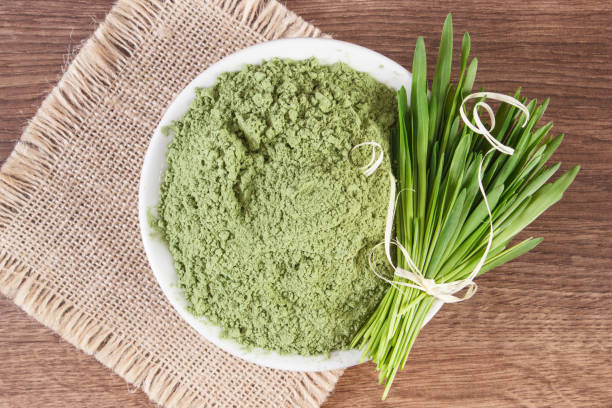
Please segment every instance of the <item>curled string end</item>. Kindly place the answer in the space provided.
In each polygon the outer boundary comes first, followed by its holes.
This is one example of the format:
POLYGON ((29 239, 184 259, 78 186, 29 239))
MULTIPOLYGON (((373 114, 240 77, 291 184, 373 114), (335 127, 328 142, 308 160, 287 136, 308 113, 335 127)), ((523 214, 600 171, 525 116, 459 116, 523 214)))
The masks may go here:
POLYGON ((370 161, 365 165, 360 167, 363 174, 367 177, 371 176, 380 166, 382 164, 384 157, 384 150, 378 142, 374 141, 369 141, 367 142, 363 142, 356 145, 350 150, 349 155, 349 159, 351 163, 355 164, 352 159, 352 154, 354 150, 363 146, 372 146, 372 153, 370 161))

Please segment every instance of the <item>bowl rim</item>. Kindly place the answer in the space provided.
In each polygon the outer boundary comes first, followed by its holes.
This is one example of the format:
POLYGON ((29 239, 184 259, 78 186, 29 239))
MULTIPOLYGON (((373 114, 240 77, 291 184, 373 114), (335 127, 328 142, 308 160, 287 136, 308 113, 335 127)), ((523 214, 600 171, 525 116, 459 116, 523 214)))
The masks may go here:
MULTIPOLYGON (((171 256, 165 244, 155 236, 155 232, 149 225, 150 211, 159 203, 159 189, 163 173, 166 168, 166 148, 172 136, 162 136, 162 127, 183 116, 194 98, 194 88, 213 86, 219 74, 238 70, 248 64, 256 64, 275 57, 302 60, 313 56, 326 65, 340 60, 358 71, 367 72, 376 79, 397 90, 403 84, 410 91, 411 73, 388 57, 369 49, 352 43, 332 39, 310 38, 293 38, 269 41, 242 49, 225 57, 207 68, 189 83, 168 106, 151 137, 144 159, 141 171, 138 194, 138 214, 141 236, 148 262, 163 293, 180 317, 207 340, 232 355, 258 365, 276 369, 308 372, 341 369, 358 364, 362 361, 362 352, 356 349, 334 351, 327 355, 304 356, 292 354, 282 354, 257 348, 246 348, 235 341, 221 336, 221 328, 201 318, 194 317, 188 310, 185 296, 176 284, 176 274, 171 256)), ((442 304, 435 304, 426 319, 425 325, 440 308, 442 304)))

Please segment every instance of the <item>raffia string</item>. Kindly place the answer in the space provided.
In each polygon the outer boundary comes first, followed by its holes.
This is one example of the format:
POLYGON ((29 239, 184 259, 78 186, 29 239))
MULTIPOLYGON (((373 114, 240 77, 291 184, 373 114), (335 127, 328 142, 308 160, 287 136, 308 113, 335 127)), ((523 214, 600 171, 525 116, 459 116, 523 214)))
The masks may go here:
MULTIPOLYGON (((426 278, 416 265, 406 248, 392 236, 397 201, 396 194, 396 180, 390 171, 390 194, 386 222, 384 241, 372 248, 369 257, 369 264, 372 271, 376 276, 399 289, 397 285, 420 290, 445 303, 456 303, 470 298, 477 292, 477 284, 473 281, 484 265, 492 245, 494 237, 494 231, 492 214, 482 180, 482 167, 487 156, 496 150, 504 154, 510 155, 514 154, 514 149, 499 142, 491 133, 495 126, 495 116, 493 110, 484 100, 489 99, 507 103, 520 109, 525 115, 525 120, 522 127, 527 125, 529 118, 529 112, 523 104, 514 98, 500 93, 484 92, 472 93, 464 98, 460 107, 460 115, 465 125, 475 133, 481 135, 491 144, 492 148, 485 154, 480 162, 478 172, 478 184, 488 215, 490 231, 487 246, 480 260, 468 277, 464 279, 450 282, 437 282, 433 279, 426 278), (409 282, 389 279, 378 272, 373 263, 373 253, 379 245, 384 245, 386 257, 394 272, 394 276, 402 278, 409 282), (409 269, 400 268, 394 264, 391 254, 391 245, 397 246, 404 257, 409 269), (464 110, 465 103, 472 99, 483 99, 475 104, 473 108, 473 114, 475 125, 470 122, 464 110), (490 127, 486 128, 479 115, 479 108, 485 109, 489 116, 490 127), (468 288, 462 296, 454 295, 465 288, 468 288)), ((355 146, 355 148, 365 145, 372 145, 372 158, 368 164, 362 168, 364 175, 369 176, 382 164, 382 151, 375 161, 375 142, 366 142, 355 146)))
POLYGON ((365 176, 367 177, 373 174, 378 168, 382 164, 384 157, 384 151, 381 145, 374 141, 370 141, 366 142, 360 143, 353 147, 349 153, 349 157, 350 161, 354 163, 352 157, 352 153, 357 149, 364 146, 372 146, 372 151, 371 158, 369 163, 361 167, 360 168, 365 176))

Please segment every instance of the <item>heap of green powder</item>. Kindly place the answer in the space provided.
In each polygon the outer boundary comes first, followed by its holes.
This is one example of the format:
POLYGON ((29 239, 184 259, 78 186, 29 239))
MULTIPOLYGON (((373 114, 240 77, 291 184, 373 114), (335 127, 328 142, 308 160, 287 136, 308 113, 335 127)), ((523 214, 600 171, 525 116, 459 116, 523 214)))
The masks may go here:
POLYGON ((179 281, 194 315, 206 318, 224 328, 225 334, 245 345, 283 352, 307 355, 345 348, 380 300, 387 287, 369 271, 367 259, 370 248, 383 239, 388 195, 388 161, 372 176, 366 178, 358 168, 369 160, 370 146, 364 147, 358 164, 350 162, 349 153, 357 143, 377 140, 387 151, 389 135, 395 127, 396 113, 395 93, 366 74, 357 72, 345 64, 321 65, 314 59, 299 61, 274 59, 258 65, 249 65, 240 71, 221 75, 213 87, 197 90, 195 99, 185 116, 172 125, 174 137, 168 148, 168 168, 163 178, 157 223, 173 257, 179 281))

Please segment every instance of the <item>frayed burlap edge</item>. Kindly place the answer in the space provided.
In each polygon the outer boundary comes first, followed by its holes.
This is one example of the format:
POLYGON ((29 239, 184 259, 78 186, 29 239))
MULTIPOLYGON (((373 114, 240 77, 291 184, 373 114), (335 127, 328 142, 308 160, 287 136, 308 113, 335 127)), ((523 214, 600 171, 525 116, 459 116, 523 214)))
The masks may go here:
MULTIPOLYGON (((116 75, 146 34, 154 28, 154 22, 165 6, 162 0, 121 0, 114 6, 105 20, 86 42, 57 85, 45 99, 0 171, 0 228, 7 225, 44 181, 76 128, 104 97, 104 91, 109 88, 116 75)), ((150 356, 142 355, 134 345, 58 296, 35 279, 35 272, 4 251, 0 251, 0 291, 30 315, 59 334, 64 339, 95 358, 129 382, 141 388, 154 402, 170 407, 182 407, 201 406, 197 391, 180 383, 180 379, 170 375, 150 356)), ((320 37, 322 32, 274 0, 210 0, 210 4, 231 15, 242 24, 270 39, 285 37, 320 37)), ((309 408, 320 406, 333 389, 342 371, 307 373, 293 395, 293 406, 309 408)))

